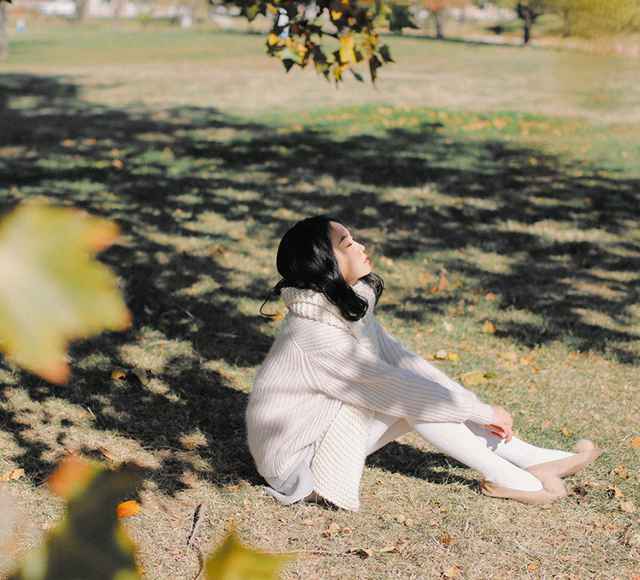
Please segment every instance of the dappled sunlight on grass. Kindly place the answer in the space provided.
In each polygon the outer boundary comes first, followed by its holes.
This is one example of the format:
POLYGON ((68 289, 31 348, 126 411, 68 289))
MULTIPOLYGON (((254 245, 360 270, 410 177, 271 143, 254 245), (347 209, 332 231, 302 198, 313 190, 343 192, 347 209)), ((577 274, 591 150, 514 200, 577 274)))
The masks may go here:
MULTIPOLYGON (((379 317, 403 342, 456 377, 478 370, 484 378, 477 389, 484 399, 512 409, 522 433, 537 443, 567 448, 579 435, 598 437, 611 451, 589 476, 602 483, 590 490, 590 503, 555 507, 550 522, 573 521, 572 543, 580 542, 583 506, 591 523, 623 518, 605 491, 610 471, 618 463, 632 464, 635 456, 626 439, 639 411, 635 384, 640 352, 640 271, 638 133, 600 131, 586 121, 505 111, 488 114, 404 105, 379 104, 241 117, 207 106, 162 107, 94 103, 69 78, 17 73, 0 75, 0 176, 3 210, 37 196, 114 219, 124 231, 121 240, 99 257, 117 273, 135 322, 129 332, 103 335, 72 347, 73 382, 55 391, 42 381, 10 367, 0 369, 0 435, 8 464, 23 467, 30 481, 40 483, 61 453, 80 446, 86 454, 135 457, 145 464, 150 503, 197 496, 216 505, 211 526, 233 513, 257 540, 292 547, 278 529, 290 527, 309 543, 319 540, 304 520, 329 517, 319 507, 299 506, 284 514, 260 495, 258 478, 246 447, 243 414, 254 373, 270 346, 279 325, 257 317, 259 306, 276 280, 275 253, 280 236, 297 219, 325 211, 345 221, 366 247, 387 286, 378 308, 379 317), (263 514, 271 529, 254 525, 263 514)), ((460 539, 460 544, 510 566, 492 543, 494 518, 504 511, 517 522, 525 514, 516 507, 487 508, 472 491, 474 476, 409 436, 374 455, 365 476, 363 495, 387 517, 401 500, 432 515, 439 538, 446 529, 471 529, 474 541, 460 539)), ((360 518, 361 528, 394 535, 413 534, 415 563, 423 560, 421 539, 432 533, 430 519, 412 526, 369 513, 331 515, 347 526, 349 516, 360 518)), ((617 484, 638 501, 637 479, 617 484)), ((384 565, 372 558, 367 572, 384 578, 384 565)), ((542 542, 547 532, 532 520, 534 541, 542 542)), ((407 575, 421 568, 409 559, 402 564, 407 575)), ((603 551, 608 535, 599 529, 598 550, 603 551)), ((508 571, 514 578, 525 566, 522 561, 508 571)), ((172 514, 157 510, 170 530, 172 514)), ((282 304, 274 301, 266 310, 282 310, 282 304)))

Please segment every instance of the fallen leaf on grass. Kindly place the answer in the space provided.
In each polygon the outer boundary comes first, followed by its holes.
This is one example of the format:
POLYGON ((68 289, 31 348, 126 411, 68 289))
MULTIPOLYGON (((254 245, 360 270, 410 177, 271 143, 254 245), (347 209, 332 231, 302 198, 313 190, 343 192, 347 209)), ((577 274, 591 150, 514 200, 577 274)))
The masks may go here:
POLYGON ((122 381, 126 380, 127 376, 127 373, 125 369, 119 368, 115 368, 111 373, 111 378, 117 381, 122 381))
POLYGON ((631 501, 623 501, 621 502, 620 503, 620 508, 623 512, 628 513, 635 513, 636 509, 635 504, 631 501))
POLYGON ((496 332, 496 326, 490 321, 488 320, 484 322, 482 327, 482 331, 487 334, 495 334, 496 332))
POLYGON ((440 537, 439 539, 440 543, 444 545, 445 546, 449 546, 455 543, 455 538, 454 538, 447 532, 443 532, 440 537))
POLYGON ((500 353, 498 354, 499 358, 500 358, 509 362, 516 363, 518 360, 518 356, 516 352, 512 351, 508 351, 506 352, 500 353))
POLYGON ((6 482, 16 480, 22 478, 25 474, 24 469, 20 468, 15 469, 11 470, 0 475, 0 482, 6 482))
POLYGON ((533 573, 537 572, 539 570, 540 566, 541 565, 537 562, 532 562, 528 564, 527 567, 528 572, 533 573))
POLYGON ((573 435, 573 431, 566 427, 562 427, 560 430, 561 434, 566 437, 570 437, 573 435))
POLYGON ((624 497, 624 493, 619 487, 615 486, 612 485, 607 488, 606 491, 609 496, 613 498, 620 498, 624 497))
POLYGON ((622 479, 629 479, 630 476, 628 468, 624 464, 620 464, 615 468, 611 471, 611 475, 615 476, 622 479))
POLYGON ((445 350, 439 350, 432 356, 437 360, 446 360, 448 355, 447 351, 445 350))
POLYGON ((340 525, 335 522, 331 522, 329 526, 323 531, 321 535, 326 538, 331 538, 335 535, 341 531, 341 529, 340 525))
POLYGON ((460 376, 460 380, 465 386, 470 387, 479 385, 484 384, 488 382, 488 378, 487 374, 483 371, 472 371, 464 374, 460 376))
POLYGON ((497 295, 496 294, 492 292, 489 292, 485 294, 484 298, 488 301, 494 301, 497 299, 497 295))
POLYGON ((632 438, 630 442, 631 447, 635 449, 640 449, 640 436, 636 436, 632 438))
POLYGON ((461 577, 462 572, 462 568, 461 567, 457 565, 453 565, 443 572, 443 577, 448 578, 457 578, 461 577))
POLYGON ((438 283, 437 285, 432 286, 430 290, 432 294, 437 294, 435 293, 443 292, 447 290, 449 285, 446 271, 442 270, 440 273, 438 283))

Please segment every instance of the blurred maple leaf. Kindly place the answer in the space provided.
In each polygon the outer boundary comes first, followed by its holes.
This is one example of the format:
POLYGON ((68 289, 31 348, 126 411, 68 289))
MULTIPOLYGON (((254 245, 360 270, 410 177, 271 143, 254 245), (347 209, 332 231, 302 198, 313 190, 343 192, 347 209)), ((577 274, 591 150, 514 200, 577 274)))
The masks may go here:
POLYGON ((93 258, 93 254, 111 245, 118 236, 118 225, 105 219, 93 217, 78 209, 54 207, 40 202, 29 202, 23 204, 2 220, 0 228, 0 348, 12 361, 51 382, 60 384, 67 381, 70 373, 66 353, 69 340, 89 337, 105 330, 123 330, 131 324, 131 316, 118 289, 116 277, 108 268, 93 258))

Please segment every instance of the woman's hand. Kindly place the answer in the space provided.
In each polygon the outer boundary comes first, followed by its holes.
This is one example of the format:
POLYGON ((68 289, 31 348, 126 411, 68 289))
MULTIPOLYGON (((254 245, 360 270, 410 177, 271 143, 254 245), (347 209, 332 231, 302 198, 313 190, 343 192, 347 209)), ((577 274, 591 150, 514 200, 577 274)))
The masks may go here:
POLYGON ((512 429, 513 425, 513 420, 511 416, 503 407, 497 406, 493 406, 494 417, 492 422, 486 426, 489 431, 499 437, 504 439, 506 443, 512 440, 513 433, 512 429))

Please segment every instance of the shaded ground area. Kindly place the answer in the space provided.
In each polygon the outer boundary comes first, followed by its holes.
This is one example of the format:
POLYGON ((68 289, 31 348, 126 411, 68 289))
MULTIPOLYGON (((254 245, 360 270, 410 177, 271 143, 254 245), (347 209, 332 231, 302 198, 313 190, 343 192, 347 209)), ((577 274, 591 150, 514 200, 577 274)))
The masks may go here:
MULTIPOLYGON (((99 257, 118 273, 135 322, 129 332, 105 335, 72 347, 73 379, 67 387, 56 388, 5 365, 0 424, 15 462, 37 483, 49 474, 63 447, 82 447, 87 454, 101 454, 100 447, 122 435, 132 442, 126 453, 144 456, 152 482, 168 496, 188 488, 191 477, 219 486, 260 483, 245 445, 243 415, 251 376, 270 346, 275 327, 257 316, 257 310, 276 278, 273 263, 278 240, 295 219, 326 211, 352 226, 369 247, 383 274, 408 269, 415 279, 425 260, 433 274, 446 269, 453 288, 447 293, 429 292, 429 282, 389 291, 396 299, 382 305, 382 313, 391 319, 426 326, 488 289, 496 295, 497 337, 523 350, 558 342, 575 351, 588 351, 620 365, 637 365, 640 353, 638 324, 640 179, 634 175, 575 161, 518 142, 515 131, 527 123, 531 132, 549 130, 544 118, 512 115, 499 120, 471 115, 461 117, 440 111, 363 108, 328 114, 320 122, 311 115, 301 124, 251 122, 208 108, 184 107, 162 110, 109 108, 81 100, 79 87, 62 77, 9 74, 0 76, 0 204, 7 211, 22 200, 42 195, 54 203, 76 206, 119 222, 124 239, 99 257), (147 371, 118 382, 109 377, 115 367, 147 371), (86 427, 94 433, 82 441, 70 431, 86 427)), ((443 474, 447 458, 395 442, 371 458, 372 467, 425 479, 473 485, 467 476, 443 474)))

